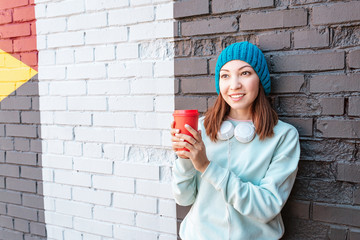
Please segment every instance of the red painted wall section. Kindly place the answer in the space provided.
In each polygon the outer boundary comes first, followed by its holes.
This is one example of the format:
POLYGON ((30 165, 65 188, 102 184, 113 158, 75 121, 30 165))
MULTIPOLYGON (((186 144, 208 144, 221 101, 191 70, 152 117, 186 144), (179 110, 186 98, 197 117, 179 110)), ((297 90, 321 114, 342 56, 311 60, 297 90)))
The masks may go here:
POLYGON ((34 0, 0 0, 0 49, 10 54, 27 65, 38 71, 38 55, 36 39, 36 29, 35 6, 34 0))

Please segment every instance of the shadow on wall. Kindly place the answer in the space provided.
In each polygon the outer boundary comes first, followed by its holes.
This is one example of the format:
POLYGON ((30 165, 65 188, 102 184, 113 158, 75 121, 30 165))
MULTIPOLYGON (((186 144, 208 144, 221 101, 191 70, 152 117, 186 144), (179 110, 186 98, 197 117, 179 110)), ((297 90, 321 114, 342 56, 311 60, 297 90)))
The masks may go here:
POLYGON ((46 232, 44 216, 44 209, 41 154, 42 150, 40 130, 39 93, 37 75, 36 75, 24 84, 14 92, 0 102, 0 240, 9 240, 38 239, 46 239, 46 232))

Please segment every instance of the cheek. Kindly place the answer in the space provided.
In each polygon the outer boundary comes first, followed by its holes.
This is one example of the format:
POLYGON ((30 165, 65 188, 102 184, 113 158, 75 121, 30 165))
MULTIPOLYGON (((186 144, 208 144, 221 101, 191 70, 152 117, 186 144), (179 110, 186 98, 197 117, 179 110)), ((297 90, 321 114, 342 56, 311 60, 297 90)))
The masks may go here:
POLYGON ((223 83, 225 82, 220 80, 219 83, 220 92, 222 92, 222 93, 226 91, 226 87, 227 88, 225 83, 223 83))
POLYGON ((257 82, 253 84, 253 87, 254 91, 259 89, 259 83, 257 82))
POLYGON ((249 88, 253 91, 257 91, 259 88, 260 80, 257 78, 253 78, 255 79, 251 79, 253 80, 249 82, 249 88))

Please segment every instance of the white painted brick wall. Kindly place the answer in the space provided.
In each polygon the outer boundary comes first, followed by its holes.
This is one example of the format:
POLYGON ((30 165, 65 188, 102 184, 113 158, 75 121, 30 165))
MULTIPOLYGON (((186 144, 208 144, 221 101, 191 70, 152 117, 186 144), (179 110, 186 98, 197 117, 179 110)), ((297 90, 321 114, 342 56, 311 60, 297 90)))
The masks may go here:
POLYGON ((155 214, 157 213, 157 200, 156 198, 152 198, 127 194, 117 193, 115 194, 114 195, 114 207, 127 210, 131 210, 139 212, 143 212, 155 214))
POLYGON ((92 186, 96 189, 100 189, 119 192, 133 193, 135 192, 134 179, 115 177, 116 176, 112 176, 94 175, 92 179, 92 186))
POLYGON ((158 238, 158 234, 155 233, 155 232, 137 228, 133 227, 129 227, 117 226, 114 229, 114 237, 117 239, 126 239, 145 240, 143 239, 150 240, 157 240, 158 238))
POLYGON ((127 0, 87 0, 85 1, 87 8, 87 10, 91 12, 92 11, 101 11, 109 9, 114 9, 119 8, 126 7, 129 5, 129 1, 127 0))
POLYGON ((138 52, 139 47, 137 43, 125 43, 117 45, 116 49, 116 53, 117 59, 121 60, 130 59, 134 59, 138 58, 139 54, 139 50, 138 52))
POLYGON ((54 183, 56 183, 68 185, 80 186, 87 187, 91 187, 92 182, 91 177, 89 174, 77 171, 67 171, 57 170, 54 175, 54 183))
POLYGON ((68 19, 68 29, 69 31, 76 30, 91 29, 105 27, 107 26, 107 13, 105 12, 100 12, 98 13, 94 13, 78 15, 70 16, 68 19))
MULTIPOLYGON (((24 209, 12 208, 12 214, 20 214, 18 210, 24 210, 27 218, 32 218, 32 208, 41 209, 36 203, 36 199, 30 193, 36 191, 43 191, 46 229, 48 239, 111 240, 109 239, 176 240, 176 206, 171 193, 169 169, 174 156, 169 146, 169 128, 174 108, 174 93, 173 6, 173 0, 35 0, 36 8, 39 57, 39 82, 41 122, 40 136, 42 141, 38 143, 28 142, 27 147, 43 150, 41 159, 43 184, 37 188, 32 184, 38 178, 30 176, 37 170, 31 157, 21 173, 31 181, 22 185, 23 190, 29 191, 22 196, 24 209)), ((16 135, 34 136, 36 129, 16 129, 20 126, 15 124, 9 131, 16 135)), ((29 223, 31 230, 41 235, 44 230, 44 224, 29 223)), ((4 202, 13 201, 20 203, 21 199, 15 192, 10 199, 4 199, 4 202)), ((16 179, 19 169, 13 168, 8 179, 16 179)), ((25 143, 17 145, 25 147, 25 143)))
POLYGON ((109 206, 111 205, 112 193, 110 192, 85 188, 74 187, 73 190, 73 198, 76 202, 77 201, 94 204, 98 206, 99 205, 109 206))
POLYGON ((112 162, 107 160, 102 160, 86 158, 80 157, 82 158, 73 158, 73 168, 78 171, 85 172, 94 173, 107 174, 111 174, 112 172, 112 162))
POLYGON ((47 4, 46 12, 46 16, 49 17, 53 17, 60 16, 69 15, 77 13, 81 13, 85 11, 85 5, 84 1, 72 0, 66 0, 68 1, 64 1, 52 3, 47 4))
POLYGON ((95 47, 95 61, 99 62, 100 61, 107 61, 114 60, 115 58, 115 46, 111 46, 111 45, 109 46, 103 46, 95 47))
POLYGON ((150 23, 138 24, 131 27, 130 28, 130 35, 129 37, 131 41, 150 40, 154 38, 168 38, 172 37, 174 33, 173 28, 174 27, 167 22, 148 22, 150 23))
MULTIPOLYGON (((94 51, 92 47, 80 47, 76 48, 74 52, 75 52, 75 61, 76 63, 91 62, 94 60, 94 51)), ((98 70, 100 69, 95 69, 95 71, 98 70)), ((78 64, 77 66, 79 66, 78 64)))
POLYGON ((127 39, 127 28, 125 27, 110 27, 112 28, 108 28, 93 30, 89 30, 85 32, 85 40, 87 45, 94 44, 101 44, 112 43, 125 42, 127 39))
POLYGON ((38 33, 44 34, 61 32, 65 31, 67 25, 66 18, 46 18, 42 19, 38 19, 36 24, 38 29, 38 33))
POLYGON ((65 47, 70 45, 71 46, 79 46, 84 45, 84 42, 85 36, 84 32, 78 31, 80 32, 69 32, 54 34, 48 34, 47 39, 47 47, 50 48, 65 47))
MULTIPOLYGON (((54 52, 56 56, 56 63, 57 65, 68 64, 74 63, 74 52, 75 50, 71 48, 58 48, 60 49, 52 50, 48 50, 54 52)), ((40 58, 39 56, 39 61, 41 61, 40 58)), ((39 66, 41 66, 40 63, 39 66)))
POLYGON ((110 11, 108 17, 109 21, 109 25, 124 25, 122 26, 130 25, 143 22, 149 22, 154 20, 155 15, 154 6, 144 6, 146 7, 129 8, 125 8, 123 9, 110 11))
POLYGON ((112 237, 113 235, 113 226, 111 223, 107 223, 103 221, 99 221, 98 219, 91 219, 93 220, 88 219, 78 218, 74 218, 74 229, 79 231, 93 234, 108 237, 112 237))
POLYGON ((55 56, 55 52, 51 50, 49 51, 44 50, 44 51, 39 52, 39 65, 43 66, 50 65, 54 65, 56 57, 55 56), (41 58, 41 63, 40 61, 41 58))
POLYGON ((172 218, 162 217, 163 216, 158 217, 158 216, 151 214, 139 213, 136 215, 137 225, 146 229, 158 231, 167 233, 171 233, 176 232, 176 219, 172 218))
POLYGON ((129 94, 130 90, 129 84, 130 84, 128 80, 93 80, 90 82, 88 82, 87 87, 87 91, 88 95, 108 95, 106 96, 113 95, 124 95, 129 94))

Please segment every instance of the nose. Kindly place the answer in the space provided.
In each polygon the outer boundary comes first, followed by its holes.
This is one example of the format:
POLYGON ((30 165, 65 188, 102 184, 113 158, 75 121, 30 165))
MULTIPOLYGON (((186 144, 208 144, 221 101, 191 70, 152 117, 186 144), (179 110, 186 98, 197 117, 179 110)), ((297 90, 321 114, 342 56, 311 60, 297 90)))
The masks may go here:
POLYGON ((238 89, 242 87, 240 78, 238 77, 234 77, 231 79, 231 83, 230 87, 233 91, 233 89, 238 89))

